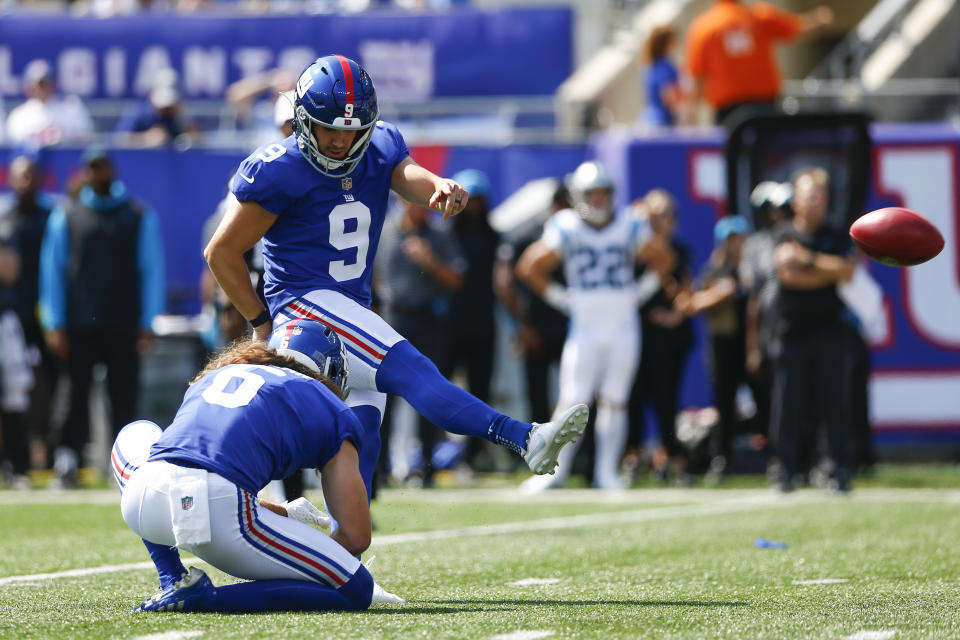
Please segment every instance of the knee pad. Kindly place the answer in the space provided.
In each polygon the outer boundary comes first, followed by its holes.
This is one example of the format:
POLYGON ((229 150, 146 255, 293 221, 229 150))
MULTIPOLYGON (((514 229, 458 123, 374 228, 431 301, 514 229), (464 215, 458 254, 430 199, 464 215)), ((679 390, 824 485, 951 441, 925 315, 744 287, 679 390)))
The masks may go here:
POLYGON ((146 463, 152 445, 158 440, 162 433, 162 429, 156 424, 147 420, 140 420, 131 423, 122 428, 117 437, 111 451, 111 465, 118 487, 123 489, 131 472, 146 463))

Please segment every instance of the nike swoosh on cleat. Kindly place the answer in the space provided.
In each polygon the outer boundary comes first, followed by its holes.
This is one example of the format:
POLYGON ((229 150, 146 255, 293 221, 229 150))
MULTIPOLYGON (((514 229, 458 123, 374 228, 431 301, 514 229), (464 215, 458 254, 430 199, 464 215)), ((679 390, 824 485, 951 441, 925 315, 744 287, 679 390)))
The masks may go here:
POLYGON ((255 180, 255 178, 251 178, 246 176, 243 174, 237 174, 246 181, 251 184, 253 184, 255 180))

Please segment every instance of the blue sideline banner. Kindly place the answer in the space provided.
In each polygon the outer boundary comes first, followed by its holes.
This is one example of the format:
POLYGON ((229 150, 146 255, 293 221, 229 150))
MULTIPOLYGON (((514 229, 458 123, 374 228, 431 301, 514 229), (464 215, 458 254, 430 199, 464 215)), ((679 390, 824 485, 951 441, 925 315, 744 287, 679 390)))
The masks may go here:
POLYGON ((572 11, 568 8, 540 8, 536 9, 461 10, 432 14, 381 12, 353 15, 225 17, 202 15, 145 15, 105 19, 58 16, 14 15, 0 16, 0 97, 21 97, 23 68, 33 59, 44 58, 53 66, 61 91, 85 98, 128 98, 146 96, 156 71, 170 66, 179 72, 185 98, 220 98, 230 83, 248 75, 278 66, 297 73, 318 56, 336 52, 357 59, 371 74, 382 99, 390 101, 419 101, 446 96, 551 95, 573 70, 572 11))

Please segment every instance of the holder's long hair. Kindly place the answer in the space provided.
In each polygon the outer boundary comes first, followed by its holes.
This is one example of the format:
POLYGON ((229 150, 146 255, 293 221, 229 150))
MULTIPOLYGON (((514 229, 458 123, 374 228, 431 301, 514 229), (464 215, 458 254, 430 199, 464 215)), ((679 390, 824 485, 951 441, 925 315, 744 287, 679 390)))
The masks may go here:
POLYGON ((329 378, 317 372, 289 357, 278 354, 261 341, 252 339, 242 339, 233 343, 222 352, 212 356, 205 366, 190 383, 192 385, 210 372, 232 364, 248 364, 284 367, 321 382, 338 397, 342 398, 342 392, 332 382, 329 378))

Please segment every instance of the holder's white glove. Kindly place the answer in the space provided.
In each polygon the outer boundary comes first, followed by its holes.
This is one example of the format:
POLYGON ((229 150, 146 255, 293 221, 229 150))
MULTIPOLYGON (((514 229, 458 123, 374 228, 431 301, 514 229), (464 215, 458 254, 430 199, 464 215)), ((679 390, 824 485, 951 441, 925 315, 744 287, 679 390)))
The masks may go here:
POLYGON ((331 524, 331 519, 329 515, 319 509, 305 498, 300 497, 290 502, 285 502, 281 505, 286 509, 288 517, 306 524, 318 526, 322 528, 328 528, 331 524))

